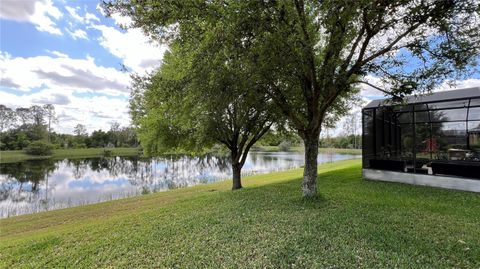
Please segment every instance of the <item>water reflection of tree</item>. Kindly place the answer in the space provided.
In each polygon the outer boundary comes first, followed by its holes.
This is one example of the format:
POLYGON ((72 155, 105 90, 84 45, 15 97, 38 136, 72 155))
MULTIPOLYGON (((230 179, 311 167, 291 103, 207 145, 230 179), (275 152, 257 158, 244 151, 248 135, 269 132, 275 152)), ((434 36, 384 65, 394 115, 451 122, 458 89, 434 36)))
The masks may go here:
POLYGON ((259 155, 258 154, 250 153, 249 156, 251 161, 253 165, 256 165, 257 164, 259 159, 259 155))
MULTIPOLYGON (((49 174, 57 168, 56 162, 52 160, 49 159, 45 160, 41 160, 21 162, 18 163, 0 164, 1 175, 6 178, 0 182, 0 196, 2 200, 9 198, 13 201, 21 201, 27 199, 37 198, 38 195, 43 182, 45 182, 45 194, 48 195, 48 180, 49 174), (29 185, 29 189, 24 187, 29 185)), ((48 197, 44 198, 48 200, 48 197)))
MULTIPOLYGON (((114 157, 78 159, 55 161, 51 160, 33 161, 9 164, 0 164, 0 200, 9 200, 13 202, 27 202, 29 208, 24 212, 36 212, 54 207, 58 208, 59 203, 66 205, 77 204, 77 197, 71 196, 72 201, 66 202, 56 200, 52 194, 61 195, 64 189, 58 189, 54 194, 52 185, 56 183, 63 188, 70 188, 69 184, 72 179, 93 180, 120 180, 121 184, 124 179, 139 192, 152 192, 209 182, 226 177, 230 174, 230 161, 228 156, 214 155, 191 156, 179 155, 172 155, 155 158, 129 157, 114 157), (55 181, 48 180, 57 168, 55 181), (101 173, 101 175, 91 175, 96 173, 101 173)), ((257 164, 263 167, 270 165, 274 167, 281 166, 278 161, 291 158, 281 156, 258 154, 260 155, 251 154, 257 158, 257 164)), ((130 192, 131 188, 124 189, 120 185, 118 192, 126 191, 130 192)))
POLYGON ((16 189, 14 188, 18 185, 18 181, 14 178, 9 178, 5 177, 7 178, 2 178, 0 182, 0 201, 3 201, 9 198, 10 193, 11 193, 16 189))
POLYGON ((76 179, 82 178, 88 169, 94 172, 108 171, 109 176, 116 177, 125 176, 132 185, 156 189, 171 188, 177 188, 181 186, 187 185, 189 181, 193 180, 192 176, 198 171, 210 171, 214 169, 224 172, 229 170, 229 165, 228 158, 219 156, 207 155, 196 157, 177 155, 171 155, 156 158, 126 157, 96 158, 68 161, 67 163, 71 168, 76 179))
POLYGON ((196 165, 201 169, 211 169, 214 167, 218 169, 223 172, 231 170, 230 169, 230 158, 227 156, 215 155, 211 154, 207 154, 202 156, 196 157, 197 163, 196 165))
MULTIPOLYGON (((206 154, 201 156, 169 155, 156 158, 128 157, 111 157, 80 159, 74 159, 62 161, 67 168, 71 171, 75 179, 81 179, 89 172, 107 172, 109 176, 114 178, 123 177, 129 181, 131 185, 142 187, 146 186, 153 189, 176 188, 197 183, 211 179, 220 175, 228 175, 230 171, 230 161, 228 156, 206 154)), ((24 190, 25 183, 30 182, 30 192, 37 193, 41 183, 48 178, 48 174, 57 168, 56 162, 51 160, 26 162, 1 165, 2 174, 6 176, 9 180, 2 180, 0 197, 6 197, 5 193, 17 188, 20 192, 24 190), (15 184, 20 185, 15 188, 15 184)), ((270 162, 278 160, 277 156, 261 156, 265 161, 270 162)))
POLYGON ((88 159, 71 159, 66 161, 67 166, 72 167, 72 172, 75 179, 78 179, 83 178, 84 175, 87 171, 89 167, 88 159))
POLYGON ((218 171, 225 174, 229 172, 229 167, 230 163, 228 157, 224 156, 208 155, 199 156, 195 157, 178 155, 170 155, 151 159, 145 159, 136 157, 128 158, 105 159, 101 161, 97 161, 93 164, 95 169, 96 163, 108 163, 109 173, 116 176, 121 175, 125 175, 133 186, 139 186, 142 191, 147 188, 151 191, 155 191, 161 189, 169 189, 181 187, 195 183, 199 180, 198 176, 202 177, 212 171, 218 171))

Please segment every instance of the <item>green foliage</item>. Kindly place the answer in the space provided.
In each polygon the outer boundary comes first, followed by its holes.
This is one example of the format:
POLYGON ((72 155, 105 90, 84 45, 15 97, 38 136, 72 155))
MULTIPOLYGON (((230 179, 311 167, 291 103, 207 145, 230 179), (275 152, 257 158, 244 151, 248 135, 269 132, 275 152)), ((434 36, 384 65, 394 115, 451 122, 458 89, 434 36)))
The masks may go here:
POLYGON ((12 126, 13 126, 16 120, 16 113, 12 109, 0 104, 0 133, 12 126))
POLYGON ((268 131, 275 120, 278 126, 282 125, 282 116, 275 107, 271 98, 261 92, 252 77, 256 76, 256 68, 234 48, 224 48, 226 54, 216 54, 212 49, 216 41, 214 36, 209 36, 195 48, 186 49, 180 42, 172 44, 170 51, 165 54, 161 67, 152 75, 143 79, 135 77, 131 105, 131 116, 138 133, 142 146, 147 154, 152 155, 172 151, 202 152, 218 144, 222 144, 230 151, 233 177, 233 189, 241 188, 241 171, 251 147, 268 131))
POLYGON ((291 146, 291 143, 287 141, 282 141, 278 146, 280 151, 289 151, 291 146))
POLYGON ((272 130, 262 137, 262 138, 259 142, 260 145, 267 146, 279 146, 279 144, 285 141, 289 143, 293 146, 300 146, 302 142, 301 138, 293 133, 286 130, 278 130, 274 131, 272 130))
POLYGON ((132 127, 122 127, 117 123, 113 124, 114 128, 107 132, 100 130, 96 130, 90 135, 86 134, 86 129, 84 125, 78 124, 75 128, 76 135, 64 134, 59 134, 52 131, 52 124, 57 122, 54 105, 46 105, 42 107, 34 106, 27 108, 19 108, 13 110, 0 104, 0 115, 2 118, 0 121, 0 137, 1 141, 0 146, 0 150, 21 150, 27 147, 31 141, 46 140, 57 148, 79 148, 104 147, 108 145, 112 145, 116 147, 137 147, 138 143, 136 135, 132 127))
POLYGON ((42 141, 35 141, 31 143, 30 143, 28 147, 26 149, 27 154, 43 156, 50 155, 52 154, 53 147, 52 145, 42 141))
MULTIPOLYGON (((138 131, 141 143, 148 154, 158 154, 166 151, 177 150, 200 152, 219 143, 224 145, 241 158, 234 160, 242 163, 251 146, 263 136, 272 124, 274 112, 271 102, 265 97, 247 89, 255 87, 252 81, 247 78, 255 71, 245 65, 243 70, 235 66, 244 63, 239 60, 222 58, 218 55, 198 59, 196 54, 174 45, 169 53, 165 55, 161 68, 153 76, 143 79, 137 78, 131 100, 131 114, 138 131)), ((214 41, 210 40, 204 46, 208 46, 214 41)))
POLYGON ((435 268, 478 268, 480 252, 480 198, 479 194, 409 185, 362 180, 360 160, 319 165, 319 187, 323 190, 322 198, 308 201, 298 197, 298 187, 301 181, 302 170, 298 170, 255 176, 244 179, 245 190, 230 192, 230 182, 220 182, 103 203, 10 218, 0 220, 0 268, 46 267, 63 268, 141 268, 146 267, 169 268, 435 268))
MULTIPOLYGON (((196 1, 173 0, 169 1, 139 1, 120 0, 103 3, 107 14, 120 13, 132 19, 131 27, 139 27, 154 40, 178 45, 192 54, 193 68, 219 71, 207 63, 226 63, 240 59, 239 64, 232 64, 231 74, 242 74, 242 68, 255 67, 255 71, 248 77, 255 87, 244 88, 268 96, 281 110, 288 120, 288 125, 304 140, 308 155, 305 168, 305 195, 315 194, 316 168, 315 149, 318 145, 318 138, 322 127, 331 125, 341 115, 347 113, 360 85, 366 84, 398 99, 409 94, 429 91, 447 79, 466 77, 475 69, 480 51, 480 25, 477 20, 480 10, 477 0, 451 1, 308 1, 298 0, 260 1, 256 0, 196 1), (371 76, 379 78, 379 84, 372 83, 371 76)), ((202 76, 205 82, 211 83, 218 89, 209 76, 202 76)))
POLYGON ((319 143, 320 147, 330 148, 349 149, 360 149, 362 144, 362 136, 360 135, 340 135, 342 136, 331 137, 325 138, 327 137, 321 138, 319 143))
POLYGON ((103 154, 105 157, 109 157, 112 156, 112 150, 110 149, 104 149, 103 154))
POLYGON ((12 147, 15 149, 22 149, 29 145, 30 144, 30 140, 25 132, 21 131, 15 134, 15 138, 13 142, 14 146, 12 147))
MULTIPOLYGON (((12 163, 25 161, 29 160, 33 160, 44 159, 50 158, 55 160, 68 158, 68 159, 100 157, 104 156, 104 149, 100 148, 90 148, 86 149, 55 149, 51 156, 41 156, 27 155, 25 151, 4 151, 0 152, 0 163, 12 163)), ((113 148, 111 155, 114 156, 142 156, 142 151, 137 148, 113 148)))
POLYGON ((28 182, 31 183, 32 192, 38 192, 41 187, 43 182, 47 179, 48 175, 52 173, 57 167, 56 162, 50 159, 40 159, 33 162, 26 161, 22 162, 15 163, 15 165, 1 165, 2 174, 12 178, 16 178, 20 183, 24 184, 28 182))

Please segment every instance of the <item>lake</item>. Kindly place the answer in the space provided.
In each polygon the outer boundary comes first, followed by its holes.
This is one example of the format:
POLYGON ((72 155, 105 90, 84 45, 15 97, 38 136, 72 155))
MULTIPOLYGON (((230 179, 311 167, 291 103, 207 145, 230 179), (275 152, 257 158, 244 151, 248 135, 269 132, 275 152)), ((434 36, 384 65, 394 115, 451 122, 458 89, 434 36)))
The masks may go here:
MULTIPOLYGON (((231 171, 229 158, 225 156, 208 155, 200 157, 174 155, 154 158, 128 157, 120 157, 29 161, 7 164, 0 164, 0 218, 95 203, 139 195, 219 181, 231 178, 231 171)), ((242 171, 242 176, 298 168, 304 164, 304 157, 302 152, 250 152, 242 171)), ((319 153, 317 162, 322 163, 357 158, 361 158, 361 155, 356 155, 329 153, 319 153)))

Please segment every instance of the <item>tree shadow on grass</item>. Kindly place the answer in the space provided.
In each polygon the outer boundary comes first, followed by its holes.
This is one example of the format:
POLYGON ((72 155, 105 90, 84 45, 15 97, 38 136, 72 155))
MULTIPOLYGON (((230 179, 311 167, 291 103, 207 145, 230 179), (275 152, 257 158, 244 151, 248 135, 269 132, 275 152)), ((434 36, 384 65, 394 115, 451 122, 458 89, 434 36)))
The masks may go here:
MULTIPOLYGON (((299 266, 338 265, 351 266, 356 263, 371 266, 419 266, 423 262, 438 262, 445 253, 444 249, 452 248, 451 242, 446 241, 449 233, 458 233, 467 232, 469 238, 474 234, 461 227, 461 217, 472 210, 467 207, 456 211, 465 211, 457 221, 448 217, 452 204, 440 212, 434 208, 448 206, 440 202, 443 198, 457 205, 465 205, 465 200, 478 201, 474 195, 408 185, 366 181, 362 180, 357 168, 350 167, 319 174, 319 196, 307 199, 302 198, 300 190, 301 178, 252 188, 246 188, 243 192, 234 194, 226 193, 225 198, 235 204, 250 209, 250 215, 256 217, 255 221, 263 226, 272 226, 286 234, 277 240, 274 250, 265 250, 270 261, 276 268, 295 264, 299 266), (432 245, 430 236, 442 242, 441 246, 432 245), (447 221, 458 228, 443 227, 447 221), (434 204, 427 208, 426 200, 434 204)), ((452 261, 465 263, 472 262, 473 255, 457 252, 456 255, 466 256, 463 260, 456 257, 451 257, 452 261)), ((266 237, 273 237, 275 232, 266 237)), ((470 216, 467 221, 473 221, 470 216)), ((237 221, 242 222, 240 217, 237 221)))

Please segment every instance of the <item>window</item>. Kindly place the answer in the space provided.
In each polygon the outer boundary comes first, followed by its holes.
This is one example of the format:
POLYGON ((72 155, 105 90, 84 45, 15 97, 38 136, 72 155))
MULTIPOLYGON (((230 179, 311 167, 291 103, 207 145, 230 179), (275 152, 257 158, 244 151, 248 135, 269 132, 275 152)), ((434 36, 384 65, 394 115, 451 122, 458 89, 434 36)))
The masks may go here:
POLYGON ((426 110, 422 111, 416 111, 415 114, 415 119, 416 123, 426 123, 430 122, 430 116, 428 111, 426 110))
POLYGON ((479 154, 480 154, 480 121, 469 121, 468 124, 468 135, 469 149, 479 154))
POLYGON ((464 108, 468 107, 469 100, 467 99, 465 100, 453 101, 441 102, 429 103, 428 105, 430 109, 439 109, 458 108, 464 108))
POLYGON ((467 117, 467 108, 463 108, 459 109, 439 110, 434 111, 430 111, 431 122, 435 122, 456 121, 466 121, 467 117))
POLYGON ((368 160, 374 157, 374 147, 375 143, 374 138, 374 131, 373 127, 374 127, 373 109, 365 109, 363 112, 363 127, 362 148, 364 167, 368 167, 368 160))
POLYGON ((398 113, 397 117, 400 124, 411 124, 412 122, 412 113, 408 112, 409 113, 402 112, 404 113, 398 113))
POLYGON ((476 177, 480 160, 480 97, 467 97, 463 100, 444 101, 427 103, 377 107, 364 110, 363 118, 364 122, 363 131, 363 137, 364 167, 369 167, 387 170, 404 171, 408 173, 439 174, 470 177, 476 177), (458 167, 453 169, 448 167, 458 167))
POLYGON ((468 120, 470 121, 475 120, 480 120, 480 107, 471 107, 469 110, 468 120))
POLYGON ((472 98, 470 101, 470 107, 480 106, 480 98, 472 98))

